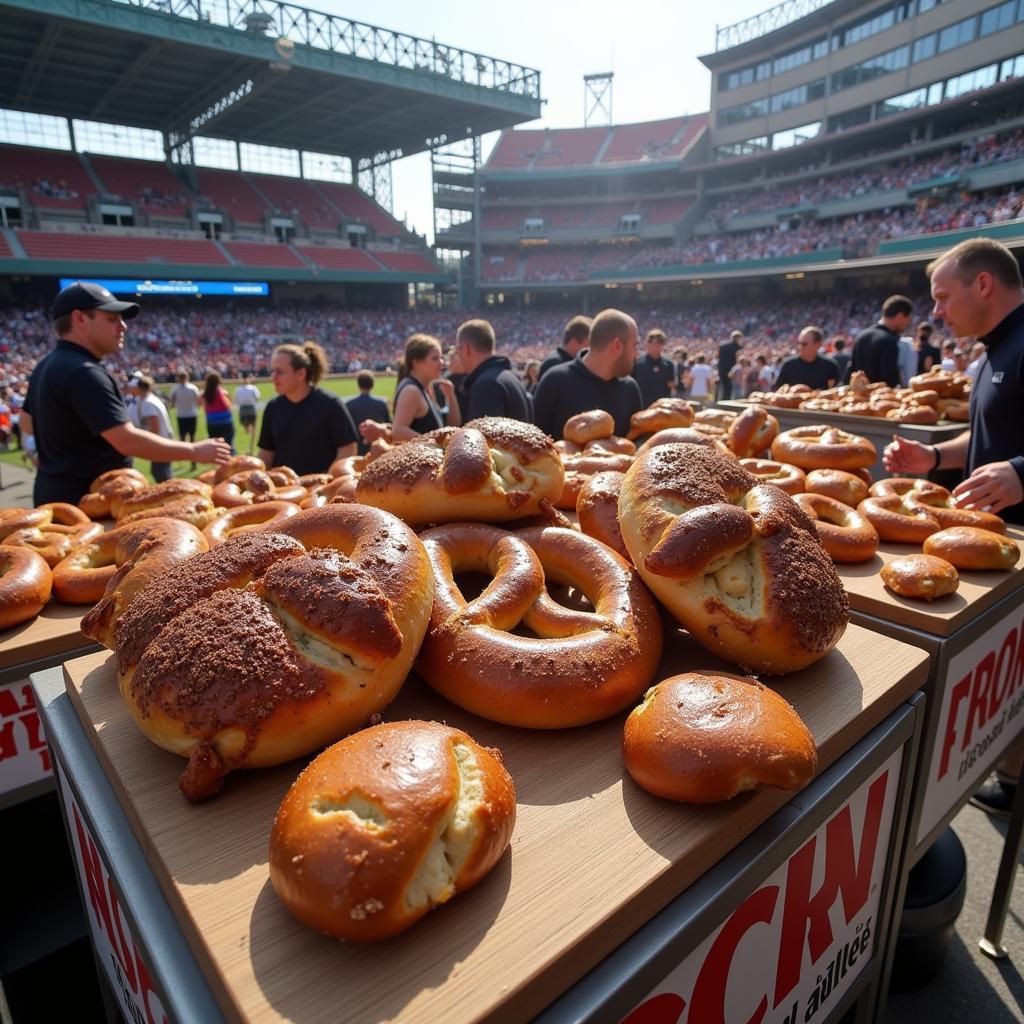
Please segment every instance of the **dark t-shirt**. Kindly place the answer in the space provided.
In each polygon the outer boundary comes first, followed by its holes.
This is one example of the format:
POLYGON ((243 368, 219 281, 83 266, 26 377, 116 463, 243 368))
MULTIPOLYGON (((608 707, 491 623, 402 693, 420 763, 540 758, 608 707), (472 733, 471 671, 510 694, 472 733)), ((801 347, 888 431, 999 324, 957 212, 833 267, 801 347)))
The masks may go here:
POLYGON ((898 359, 899 345, 899 336, 882 324, 879 323, 862 331, 855 341, 851 359, 850 372, 864 371, 871 383, 884 382, 893 387, 900 387, 898 359))
POLYGON ((528 423, 532 422, 532 401, 522 382, 512 369, 510 361, 504 356, 492 355, 465 377, 461 386, 459 400, 464 421, 491 416, 505 417, 528 423))
POLYGON ((556 440, 562 439, 565 421, 577 413, 602 408, 614 417, 616 435, 625 436, 628 431, 632 414, 644 408, 641 393, 635 380, 628 376, 605 381, 587 368, 585 362, 585 349, 573 361, 552 368, 541 380, 534 395, 534 423, 556 440))
POLYGON ((348 411, 337 397, 314 387, 302 401, 295 403, 283 395, 277 396, 268 403, 264 411, 258 447, 274 452, 274 466, 288 466, 300 475, 325 472, 336 458, 337 448, 358 441, 359 437, 348 411))
MULTIPOLYGON (((361 392, 359 394, 346 400, 345 404, 354 423, 357 428, 362 421, 369 420, 384 423, 389 423, 391 419, 386 401, 369 393, 361 392)), ((369 447, 360 437, 358 450, 359 454, 365 454, 369 447)))
POLYGON ((128 422, 128 412, 116 382, 96 358, 80 345, 62 339, 37 365, 30 378, 24 409, 32 418, 39 462, 33 497, 36 504, 55 501, 77 503, 88 490, 93 479, 108 470, 130 466, 131 460, 122 455, 101 436, 102 432, 128 422))
POLYGON ((546 374, 550 369, 571 361, 575 358, 559 345, 556 349, 554 354, 546 358, 540 365, 538 376, 538 380, 546 374))
POLYGON ((928 371, 931 367, 940 365, 941 361, 941 352, 937 347, 929 343, 927 344, 922 343, 918 352, 918 360, 917 373, 922 374, 928 371), (930 365, 926 365, 927 361, 930 356, 931 361, 930 365))
POLYGON ((733 341, 729 341, 721 344, 718 349, 718 374, 720 381, 726 379, 729 372, 736 363, 738 353, 741 347, 740 343, 733 341))
MULTIPOLYGON (((981 466, 994 462, 1009 461, 1024 482, 1024 305, 1020 305, 982 340, 986 343, 987 353, 978 370, 971 392, 970 409, 971 433, 965 469, 966 476, 981 466)), ((1024 502, 1003 510, 1000 514, 1007 522, 1024 524, 1024 502)))
POLYGON ((675 380, 676 365, 670 360, 645 354, 638 357, 634 364, 632 375, 639 385, 644 405, 648 406, 657 399, 671 397, 672 393, 668 383, 675 380))
POLYGON ((833 359, 816 355, 814 362, 808 362, 797 356, 790 357, 783 362, 775 386, 777 388, 785 384, 803 384, 815 389, 825 389, 839 382, 840 378, 839 368, 833 359))

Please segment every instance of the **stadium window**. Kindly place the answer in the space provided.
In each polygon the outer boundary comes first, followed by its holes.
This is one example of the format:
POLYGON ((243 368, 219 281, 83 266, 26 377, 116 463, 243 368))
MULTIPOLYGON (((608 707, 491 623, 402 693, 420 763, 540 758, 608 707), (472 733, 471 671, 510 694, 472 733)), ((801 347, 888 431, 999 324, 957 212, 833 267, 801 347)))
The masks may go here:
POLYGON ((827 124, 828 132, 831 133, 846 130, 870 122, 872 118, 872 107, 868 105, 830 117, 827 124))
POLYGON ((299 156, 297 150, 246 143, 240 144, 241 170, 299 177, 299 156))
POLYGON ((937 45, 937 33, 932 33, 927 36, 920 38, 913 43, 912 52, 912 62, 915 64, 935 56, 937 45))
POLYGON ((931 106, 942 102, 943 98, 943 82, 934 83, 928 87, 928 97, 927 104, 931 106))
POLYGON ((769 148, 767 136, 763 136, 717 147, 715 153, 716 159, 725 159, 756 154, 769 148))
POLYGON ((771 148, 777 150, 796 146, 812 140, 820 134, 822 125, 820 121, 773 134, 771 148))
POLYGON ((192 140, 194 161, 196 165, 229 170, 238 170, 237 153, 235 142, 228 140, 197 136, 192 140))
POLYGON ((0 142, 56 149, 71 150, 71 143, 67 121, 63 118, 0 108, 0 142))
POLYGON ((942 54, 972 41, 975 37, 977 21, 976 17, 970 17, 939 31, 938 52, 942 54))
POLYGON ((882 118, 925 106, 927 102, 927 89, 921 88, 882 101, 876 105, 876 118, 882 118))
POLYGON ((946 81, 945 92, 945 99, 949 100, 994 85, 997 79, 998 66, 993 64, 983 68, 957 76, 946 81))
POLYGON ((1000 81, 1004 81, 1015 78, 1024 77, 1024 55, 1020 55, 1003 61, 1000 67, 1000 81))
POLYGON ((718 113, 718 126, 723 127, 766 116, 768 112, 767 100, 759 99, 752 102, 722 109, 718 113))
POLYGON ((149 160, 161 161, 165 159, 162 134, 157 131, 75 119, 73 123, 76 145, 79 151, 149 160))
POLYGON ((984 37, 1012 26, 1017 17, 1019 0, 1011 0, 998 6, 984 11, 980 16, 980 21, 978 33, 979 37, 984 37))
POLYGON ((306 178, 344 183, 352 183, 351 163, 348 159, 334 155, 303 151, 303 170, 306 178))

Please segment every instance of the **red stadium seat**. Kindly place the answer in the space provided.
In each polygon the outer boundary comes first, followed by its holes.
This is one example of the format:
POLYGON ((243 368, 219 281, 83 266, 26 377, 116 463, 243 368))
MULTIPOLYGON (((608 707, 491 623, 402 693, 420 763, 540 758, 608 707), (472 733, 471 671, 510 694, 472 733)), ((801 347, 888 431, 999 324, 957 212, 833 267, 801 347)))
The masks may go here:
POLYGON ((230 263, 213 242, 206 240, 189 240, 170 238, 31 231, 17 231, 17 236, 30 258, 46 260, 79 261, 110 261, 144 263, 152 262, 225 266, 230 263))
POLYGON ((175 177, 165 164, 155 161, 132 160, 106 156, 90 155, 89 159, 94 170, 106 187, 110 197, 119 197, 137 204, 140 208, 154 217, 184 218, 188 211, 188 194, 184 184, 175 177))
POLYGON ((0 183, 25 189, 29 203, 40 209, 65 210, 86 210, 86 197, 97 191, 76 153, 57 150, 46 150, 15 146, 0 146, 0 183))
POLYGON ((298 268, 306 269, 306 265, 290 246, 282 244, 231 241, 222 243, 231 256, 241 264, 246 266, 265 267, 298 268))

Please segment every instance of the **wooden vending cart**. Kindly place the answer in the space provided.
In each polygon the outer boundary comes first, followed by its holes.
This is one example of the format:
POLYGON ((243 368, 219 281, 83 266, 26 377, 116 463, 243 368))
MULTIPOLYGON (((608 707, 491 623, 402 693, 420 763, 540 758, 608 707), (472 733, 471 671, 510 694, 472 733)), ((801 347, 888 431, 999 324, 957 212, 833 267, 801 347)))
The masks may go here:
MULTIPOLYGON (((891 928, 896 856, 902 842, 920 718, 916 694, 927 673, 926 653, 851 625, 835 651, 813 667, 775 682, 802 715, 819 745, 819 775, 798 795, 768 790, 714 806, 686 806, 654 798, 637 787, 624 771, 619 746, 624 715, 584 728, 546 732, 515 729, 479 719, 442 700, 413 675, 385 717, 443 719, 502 751, 518 791, 518 821, 510 850, 487 878, 394 940, 368 947, 341 944, 305 928, 286 914, 268 880, 267 847, 274 812, 301 764, 231 775, 221 796, 204 805, 187 804, 176 786, 184 761, 153 746, 134 726, 118 694, 111 657, 101 652, 32 678, 60 781, 60 792, 99 960, 123 1013, 134 1020, 249 1020, 444 1021, 570 1019, 584 999, 590 1019, 615 1020, 669 988, 676 999, 766 998, 775 1004, 765 1020, 785 1021, 798 1003, 824 1021, 856 1003, 867 1020, 874 1008, 891 928), (767 950, 743 936, 757 915, 772 921, 767 950), (799 916, 814 918, 813 938, 793 942, 790 932, 799 916), (674 971, 692 968, 700 957, 693 986, 674 971)), ((689 669, 722 667, 678 630, 669 637, 660 677, 689 669)))

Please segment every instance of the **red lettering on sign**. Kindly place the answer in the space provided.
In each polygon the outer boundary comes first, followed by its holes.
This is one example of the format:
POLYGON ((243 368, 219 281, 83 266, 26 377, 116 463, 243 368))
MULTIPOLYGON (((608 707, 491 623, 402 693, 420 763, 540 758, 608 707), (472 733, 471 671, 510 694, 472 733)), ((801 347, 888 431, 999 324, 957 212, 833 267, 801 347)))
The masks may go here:
POLYGON ((938 775, 938 779, 942 779, 948 771, 951 752, 956 741, 956 722, 960 704, 968 697, 971 679, 971 674, 969 673, 953 687, 943 740, 943 746, 938 775))
POLYGON ((0 717, 8 717, 25 711, 32 710, 36 707, 33 693, 30 684, 24 684, 21 689, 21 705, 16 698, 14 690, 10 688, 0 688, 0 717))
POLYGON ((997 684, 992 687, 990 710, 990 717, 994 717, 999 707, 1012 691, 1013 685, 1013 667, 1016 651, 1018 631, 1015 627, 1007 635, 1001 644, 995 670, 995 677, 997 684))
POLYGON ((966 750, 972 740, 976 720, 978 729, 983 729, 987 720, 987 705, 990 691, 992 687, 995 664, 995 653, 990 651, 983 657, 974 670, 971 694, 965 731, 960 750, 966 750))
POLYGON ((21 721, 28 735, 29 741, 29 750, 37 750, 46 745, 45 737, 42 730, 40 716, 34 711, 21 717, 21 721))
POLYGON ((855 860, 852 817, 849 803, 828 822, 826 829, 825 877, 818 891, 812 895, 811 889, 816 841, 815 836, 789 859, 779 957, 774 1000, 776 1008, 799 982, 806 936, 812 964, 816 963, 834 940, 828 914, 840 894, 847 925, 867 903, 889 774, 886 770, 869 788, 859 850, 855 860))
MULTIPOLYGON (((779 886, 768 886, 754 892, 733 914, 720 931, 706 957, 694 986, 689 1019, 696 1024, 724 1024, 726 989, 733 959, 738 945, 750 928, 759 923, 771 924, 779 894, 779 886)), ((768 1009, 767 995, 763 995, 748 1024, 759 1024, 768 1009)))
POLYGON ((48 773, 52 771, 52 765, 48 748, 45 747, 38 752, 43 770, 48 773))
POLYGON ((111 917, 106 895, 105 872, 95 845, 80 819, 77 806, 72 802, 71 806, 88 896, 96 919, 114 945, 111 917))
POLYGON ((0 724, 0 762, 16 756, 18 751, 14 731, 15 719, 10 719, 0 724))
POLYGON ((619 1024, 677 1024, 685 1008, 685 1000, 676 993, 664 993, 653 997, 634 1009, 619 1024))

